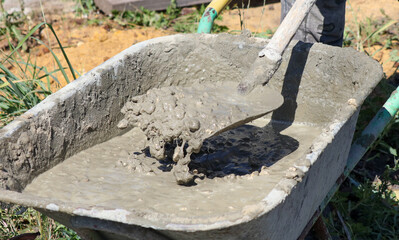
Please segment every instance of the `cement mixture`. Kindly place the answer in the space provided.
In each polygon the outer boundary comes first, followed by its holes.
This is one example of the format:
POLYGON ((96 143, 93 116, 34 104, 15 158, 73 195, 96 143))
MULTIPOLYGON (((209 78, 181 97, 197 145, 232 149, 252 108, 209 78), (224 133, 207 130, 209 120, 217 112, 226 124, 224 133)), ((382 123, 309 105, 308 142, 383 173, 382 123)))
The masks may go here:
MULTIPOLYGON (((139 127, 122 131, 115 126, 123 117, 119 110, 131 96, 147 93, 149 89, 174 85, 190 87, 196 78, 204 83, 229 80, 238 83, 247 73, 251 60, 264 44, 263 40, 221 35, 177 35, 149 41, 126 50, 45 100, 22 117, 3 128, 0 151, 2 158, 0 186, 21 192, 10 196, 15 202, 38 208, 67 224, 79 219, 91 221, 89 228, 105 235, 112 228, 116 234, 121 229, 140 227, 160 230, 161 234, 177 239, 220 239, 224 238, 257 239, 261 237, 272 239, 295 239, 306 225, 305 219, 310 219, 320 202, 342 172, 346 162, 359 107, 381 76, 377 63, 350 49, 335 48, 318 44, 312 45, 294 42, 286 52, 281 66, 267 86, 281 92, 285 99, 283 106, 253 123, 207 138, 198 153, 193 153, 188 168, 195 176, 190 187, 176 184, 172 171, 173 159, 158 160, 150 155, 146 136, 139 127), (99 221, 105 223, 102 231, 95 224, 99 221), (278 121, 292 123, 284 125, 278 121)), ((169 148, 165 143, 165 155, 174 154, 174 147, 169 148)), ((75 225, 78 231, 83 225, 75 225)))
POLYGON ((188 166, 191 160, 191 154, 199 152, 205 139, 260 117, 277 108, 283 103, 283 97, 277 92, 265 87, 260 87, 245 96, 238 94, 235 82, 221 82, 209 84, 198 83, 188 87, 173 86, 150 90, 144 95, 134 97, 126 103, 122 110, 125 115, 124 119, 119 123, 118 127, 123 128, 130 126, 138 126, 147 136, 147 145, 150 155, 159 160, 171 159, 175 164, 172 171, 178 184, 186 185, 191 184, 194 178, 194 174, 190 173, 188 166))
MULTIPOLYGON (((176 184, 171 171, 172 161, 161 161, 149 156, 148 152, 142 150, 146 145, 147 138, 139 128, 134 128, 125 134, 85 150, 69 158, 36 178, 24 191, 38 196, 75 203, 124 209, 144 215, 148 218, 159 218, 159 214, 168 216, 170 222, 210 223, 228 217, 239 219, 244 215, 256 214, 256 207, 282 178, 287 178, 287 171, 299 157, 307 151, 315 137, 321 133, 321 128, 295 124, 290 126, 272 123, 262 117, 249 125, 245 125, 210 138, 205 141, 199 153, 192 155, 193 160, 188 166, 191 172, 197 173, 195 184, 189 187, 176 184), (285 128, 282 132, 275 130, 285 128)), ((298 169, 289 174, 294 179, 303 177, 298 169)))

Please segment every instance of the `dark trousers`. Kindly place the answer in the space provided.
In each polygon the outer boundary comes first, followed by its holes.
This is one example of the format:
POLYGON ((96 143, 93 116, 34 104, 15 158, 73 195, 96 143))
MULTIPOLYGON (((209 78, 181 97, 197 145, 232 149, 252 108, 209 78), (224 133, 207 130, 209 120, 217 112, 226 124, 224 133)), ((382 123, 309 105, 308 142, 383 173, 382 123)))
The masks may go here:
MULTIPOLYGON (((319 42, 335 46, 342 46, 345 21, 345 10, 346 0, 317 0, 315 4, 312 8, 309 14, 302 23, 294 37, 294 39, 309 43, 319 42)), ((281 12, 281 21, 282 21, 296 0, 281 0, 282 7, 281 12)))

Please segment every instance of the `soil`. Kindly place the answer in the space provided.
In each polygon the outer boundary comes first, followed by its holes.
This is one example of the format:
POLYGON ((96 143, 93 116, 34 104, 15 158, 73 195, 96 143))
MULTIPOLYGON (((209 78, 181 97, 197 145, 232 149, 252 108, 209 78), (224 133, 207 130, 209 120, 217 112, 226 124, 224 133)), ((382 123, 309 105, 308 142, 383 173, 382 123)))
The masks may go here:
MULTIPOLYGON (((280 22, 280 15, 281 7, 280 3, 272 3, 274 4, 269 4, 264 7, 248 8, 249 9, 240 10, 236 9, 223 12, 223 20, 215 22, 218 24, 225 25, 232 31, 237 31, 246 28, 256 33, 265 33, 269 30, 275 31, 278 27, 280 22), (240 13, 243 20, 243 26, 241 27, 240 20, 240 13)), ((355 32, 356 22, 367 22, 368 19, 376 20, 378 21, 387 18, 399 21, 399 3, 395 0, 382 0, 378 2, 378 7, 375 7, 376 3, 372 1, 362 0, 348 0, 346 10, 346 26, 355 32)), ((390 61, 390 57, 389 55, 392 49, 383 49, 372 57, 382 64, 385 73, 388 78, 394 74, 397 67, 393 61, 390 61)), ((375 46, 366 50, 371 55, 383 46, 375 46)), ((397 45, 395 49, 399 49, 397 45)))
MULTIPOLYGON (((53 23, 55 29, 64 46, 67 46, 66 53, 74 68, 82 75, 133 44, 149 39, 177 33, 175 31, 136 26, 132 29, 123 28, 112 22, 100 19, 96 21, 99 24, 89 24, 88 19, 82 18, 76 18, 73 13, 66 13, 62 14, 54 15, 49 14, 46 19, 53 23)), ((240 13, 244 27, 256 33, 263 33, 269 30, 275 31, 279 25, 281 8, 279 3, 274 3, 261 7, 227 10, 222 13, 223 20, 215 22, 219 24, 227 26, 230 32, 237 32, 241 30, 240 19, 240 13)), ((375 8, 375 3, 371 1, 361 0, 350 0, 347 4, 347 11, 346 18, 347 26, 353 28, 355 15, 358 22, 365 21, 369 18, 377 20, 388 17, 399 21, 399 3, 395 0, 381 0, 378 2, 379 8, 375 8)), ((384 71, 388 77, 393 75, 397 66, 389 58, 389 54, 393 49, 385 49, 372 56, 383 65, 384 71)), ((33 52, 37 57, 37 65, 47 66, 51 69, 55 64, 50 53, 44 46, 34 48, 33 52)), ((382 46, 374 46, 373 49, 365 49, 371 53, 382 46)), ((55 40, 50 37, 52 42, 51 46, 56 47, 55 40)), ((61 57, 60 51, 56 50, 54 51, 61 57)))
MULTIPOLYGON (((56 21, 54 27, 59 39, 61 39, 63 46, 66 46, 65 52, 76 71, 81 75, 85 73, 132 45, 142 41, 157 37, 173 34, 174 32, 166 30, 162 30, 148 27, 145 28, 139 27, 132 29, 124 29, 120 27, 113 27, 107 24, 102 26, 88 25, 84 24, 86 20, 73 19, 68 21, 56 21)), ((43 66, 56 66, 54 60, 49 51, 45 46, 40 46, 33 50, 37 57, 37 66, 43 66)), ((62 56, 60 50, 55 49, 54 51, 58 56, 62 56)), ((52 46, 56 46, 55 38, 51 37, 52 46)), ((67 66, 65 59, 61 59, 63 66, 67 66)), ((66 84, 65 80, 62 84, 66 84)))

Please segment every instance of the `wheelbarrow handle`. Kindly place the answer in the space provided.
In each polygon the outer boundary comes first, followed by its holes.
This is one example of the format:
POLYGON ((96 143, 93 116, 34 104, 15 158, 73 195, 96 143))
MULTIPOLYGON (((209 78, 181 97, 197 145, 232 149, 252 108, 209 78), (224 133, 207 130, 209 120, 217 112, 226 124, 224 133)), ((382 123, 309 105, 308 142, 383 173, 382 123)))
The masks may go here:
POLYGON ((230 0, 213 0, 207 7, 200 20, 199 25, 197 31, 197 33, 210 33, 213 25, 213 23, 216 18, 225 7, 226 6, 232 1, 230 0))
POLYGON ((316 0, 297 0, 292 7, 282 22, 266 47, 259 52, 259 57, 263 57, 265 56, 272 60, 279 56, 281 57, 284 51, 297 31, 299 27, 303 21, 310 11, 316 0))

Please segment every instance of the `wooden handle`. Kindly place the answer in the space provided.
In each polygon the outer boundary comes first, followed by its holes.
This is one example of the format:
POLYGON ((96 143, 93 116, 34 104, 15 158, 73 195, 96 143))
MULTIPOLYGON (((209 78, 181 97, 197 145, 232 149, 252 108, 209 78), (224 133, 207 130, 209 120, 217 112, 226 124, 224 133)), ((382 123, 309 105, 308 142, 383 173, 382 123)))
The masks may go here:
POLYGON ((279 56, 280 58, 294 35, 314 4, 316 0, 296 0, 294 4, 280 25, 276 32, 273 36, 270 41, 264 49, 259 52, 259 57, 265 56, 272 60, 279 56))
POLYGON ((269 81, 280 66, 282 55, 295 33, 304 19, 310 11, 316 0, 297 0, 288 13, 272 38, 265 48, 259 52, 259 56, 255 61, 246 77, 240 82, 237 88, 238 92, 244 95, 249 93, 257 86, 261 84, 265 84, 269 81))
POLYGON ((216 11, 218 15, 220 15, 222 10, 232 1, 230 0, 214 0, 206 7, 209 8, 214 8, 216 11))

